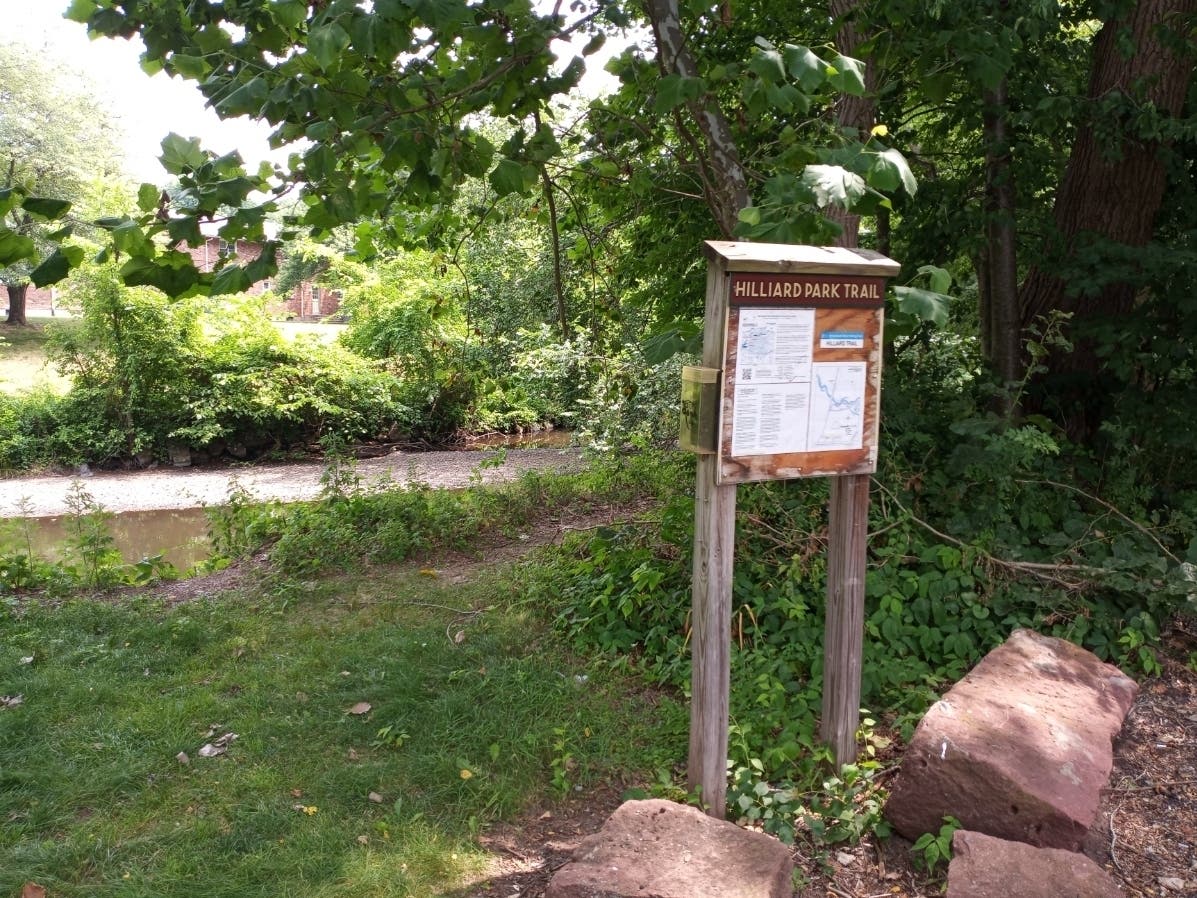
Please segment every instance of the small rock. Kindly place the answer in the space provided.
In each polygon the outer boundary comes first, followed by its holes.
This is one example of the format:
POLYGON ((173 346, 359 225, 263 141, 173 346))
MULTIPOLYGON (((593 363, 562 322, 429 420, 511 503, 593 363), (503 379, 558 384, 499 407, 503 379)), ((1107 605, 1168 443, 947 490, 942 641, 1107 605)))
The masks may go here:
POLYGON ((836 857, 837 862, 842 866, 848 866, 854 863, 856 859, 855 855, 845 852, 837 852, 836 857))
POLYGON ((1176 892, 1183 892, 1187 887, 1187 883, 1183 880, 1177 877, 1159 877, 1158 882, 1164 888, 1176 892))
POLYGON ((949 865, 946 898, 1108 898, 1123 898, 1123 894, 1108 874, 1092 860, 1083 855, 1059 849, 1033 847, 1024 843, 1004 840, 965 830, 957 830, 952 841, 953 857, 949 865))
POLYGON ((793 859, 784 845, 764 834, 743 830, 731 823, 710 817, 695 808, 656 799, 624 802, 598 832, 580 843, 571 861, 557 871, 544 894, 546 898, 692 898, 699 896, 734 896, 738 898, 792 898, 793 859))
POLYGON ((372 791, 368 793, 368 800, 374 803, 382 803, 383 797, 378 793, 372 791))
POLYGON ((189 765, 190 761, 189 757, 186 752, 180 751, 176 756, 176 760, 182 765, 186 766, 189 765))

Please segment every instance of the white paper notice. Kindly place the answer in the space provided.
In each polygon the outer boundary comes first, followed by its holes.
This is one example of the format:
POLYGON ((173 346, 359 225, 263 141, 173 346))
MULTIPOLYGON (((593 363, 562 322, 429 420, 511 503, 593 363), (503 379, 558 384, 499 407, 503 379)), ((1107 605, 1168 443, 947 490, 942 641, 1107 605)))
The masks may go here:
POLYGON ((815 316, 814 309, 744 308, 740 312, 733 408, 732 455, 739 456, 800 452, 807 451, 809 412, 812 393, 812 362, 815 316))

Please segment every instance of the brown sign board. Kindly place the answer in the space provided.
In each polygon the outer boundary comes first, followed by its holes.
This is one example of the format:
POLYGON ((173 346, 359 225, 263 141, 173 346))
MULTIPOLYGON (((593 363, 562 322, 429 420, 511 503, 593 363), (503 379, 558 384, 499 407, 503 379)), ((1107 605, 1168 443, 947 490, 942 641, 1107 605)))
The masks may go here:
POLYGON ((769 245, 708 243, 708 255, 716 264, 718 282, 712 287, 726 291, 719 425, 718 482, 728 484, 764 480, 870 473, 876 470, 885 279, 897 271, 898 264, 868 251, 769 245))

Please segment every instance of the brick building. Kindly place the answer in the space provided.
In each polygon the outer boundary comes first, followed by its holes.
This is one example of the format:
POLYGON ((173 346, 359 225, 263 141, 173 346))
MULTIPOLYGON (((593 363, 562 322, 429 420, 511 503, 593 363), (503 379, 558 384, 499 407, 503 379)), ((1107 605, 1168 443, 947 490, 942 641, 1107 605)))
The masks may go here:
MULTIPOLYGON (((270 294, 266 306, 266 313, 277 318, 304 320, 320 320, 339 314, 341 293, 327 290, 310 281, 299 282, 285 299, 271 293, 271 281, 263 280, 252 285, 246 292, 250 295, 270 294)), ((228 247, 227 242, 210 235, 201 246, 182 248, 189 252, 196 267, 201 271, 211 271, 228 247)), ((42 314, 53 314, 61 304, 61 293, 56 287, 38 288, 31 285, 26 293, 26 310, 42 314)), ((256 242, 237 240, 235 250, 236 258, 242 262, 252 261, 260 255, 262 247, 256 242)))

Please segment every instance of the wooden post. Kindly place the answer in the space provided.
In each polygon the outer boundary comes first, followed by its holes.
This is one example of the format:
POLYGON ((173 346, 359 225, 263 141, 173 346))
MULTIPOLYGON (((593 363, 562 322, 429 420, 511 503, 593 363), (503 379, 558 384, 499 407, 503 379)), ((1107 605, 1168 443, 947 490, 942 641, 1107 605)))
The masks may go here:
MULTIPOLYGON (((735 524, 736 484, 718 485, 719 454, 698 455, 697 464, 693 574, 692 655, 692 692, 688 771, 689 790, 699 790, 706 812, 713 817, 724 818, 726 803, 730 674, 731 608, 735 524)), ((721 368, 727 317, 727 300, 724 269, 713 263, 708 270, 702 365, 713 368, 721 368)))
POLYGON ((862 657, 867 536, 870 474, 853 474, 832 478, 829 512, 827 605, 826 609, 821 734, 823 740, 832 749, 837 769, 856 760, 856 732, 858 727, 862 657))

